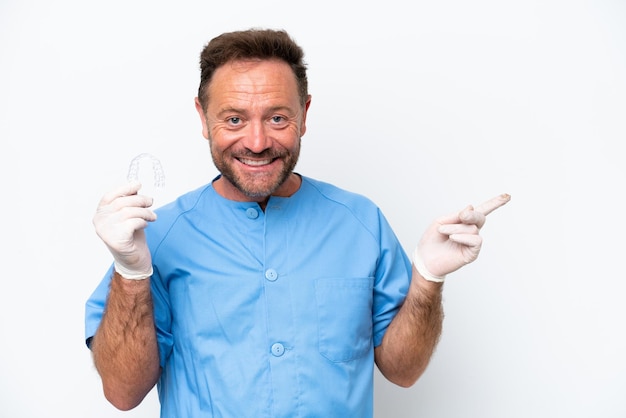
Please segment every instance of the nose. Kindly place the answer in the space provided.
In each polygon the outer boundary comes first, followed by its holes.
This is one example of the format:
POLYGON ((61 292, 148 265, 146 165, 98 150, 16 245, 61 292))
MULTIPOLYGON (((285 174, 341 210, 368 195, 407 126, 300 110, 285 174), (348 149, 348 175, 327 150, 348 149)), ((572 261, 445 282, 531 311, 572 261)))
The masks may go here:
POLYGON ((255 122, 249 123, 249 131, 246 136, 244 140, 244 146, 250 151, 258 154, 262 152, 271 147, 271 139, 268 133, 268 129, 263 122, 255 122))

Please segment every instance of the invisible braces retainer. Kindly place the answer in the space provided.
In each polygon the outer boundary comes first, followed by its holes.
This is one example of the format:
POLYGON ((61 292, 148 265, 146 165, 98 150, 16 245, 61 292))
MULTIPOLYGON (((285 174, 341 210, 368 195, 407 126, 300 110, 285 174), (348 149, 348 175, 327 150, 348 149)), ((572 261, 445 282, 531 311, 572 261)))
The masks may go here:
POLYGON ((165 183, 165 177, 163 169, 161 164, 159 160, 154 156, 148 153, 142 153, 133 158, 130 164, 127 176, 128 181, 139 181, 139 169, 141 160, 145 159, 149 159, 151 161, 153 170, 154 178, 154 183, 155 187, 159 188, 164 187, 165 183))

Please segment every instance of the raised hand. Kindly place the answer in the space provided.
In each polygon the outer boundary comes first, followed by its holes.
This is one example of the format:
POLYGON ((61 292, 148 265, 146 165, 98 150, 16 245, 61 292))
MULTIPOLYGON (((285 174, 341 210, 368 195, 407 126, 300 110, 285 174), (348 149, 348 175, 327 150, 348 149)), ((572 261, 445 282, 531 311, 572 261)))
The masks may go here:
POLYGON ((143 279, 152 275, 152 269, 151 256, 145 238, 144 229, 148 223, 156 219, 156 215, 150 208, 153 202, 151 197, 136 194, 142 185, 138 182, 130 182, 104 195, 100 202, 93 220, 96 232, 103 241, 113 256, 116 271, 123 277, 129 279, 143 279))
POLYGON ((414 264, 419 273, 427 280, 438 282, 443 282, 446 275, 455 271, 461 267, 474 261, 478 257, 482 244, 482 238, 479 233, 485 222, 488 214, 507 203, 511 199, 509 194, 501 194, 475 207, 471 205, 456 213, 441 217, 434 221, 428 228, 422 237, 414 253, 414 264))

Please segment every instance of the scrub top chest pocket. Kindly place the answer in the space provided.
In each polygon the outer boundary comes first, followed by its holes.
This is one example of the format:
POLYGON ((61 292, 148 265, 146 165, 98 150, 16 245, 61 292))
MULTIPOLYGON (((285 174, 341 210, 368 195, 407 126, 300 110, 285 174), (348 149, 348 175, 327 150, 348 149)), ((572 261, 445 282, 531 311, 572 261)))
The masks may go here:
POLYGON ((363 278, 330 278, 318 279, 315 284, 315 293, 317 306, 319 350, 321 355, 333 362, 347 362, 361 357, 367 354, 372 347, 372 310, 374 277, 365 277, 363 278))

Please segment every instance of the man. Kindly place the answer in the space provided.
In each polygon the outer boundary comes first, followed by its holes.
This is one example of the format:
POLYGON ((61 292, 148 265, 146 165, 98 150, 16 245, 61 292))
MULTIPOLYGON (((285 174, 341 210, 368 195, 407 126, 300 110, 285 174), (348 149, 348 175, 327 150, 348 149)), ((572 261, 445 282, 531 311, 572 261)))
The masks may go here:
POLYGON ((302 49, 283 31, 253 30, 222 34, 207 44, 201 55, 201 81, 195 105, 219 175, 210 183, 153 212, 151 198, 137 194, 141 184, 131 182, 103 196, 94 219, 95 229, 113 255, 115 261, 86 305, 86 336, 108 400, 122 411, 134 408, 157 383, 162 417, 371 417, 373 408, 373 371, 374 363, 388 380, 405 387, 412 385, 425 370, 440 336, 443 315, 440 301, 444 276, 477 258, 481 243, 480 230, 487 214, 508 201, 508 195, 499 196, 474 209, 470 207, 434 222, 417 245, 413 266, 380 210, 366 198, 294 172, 310 104, 302 49))

